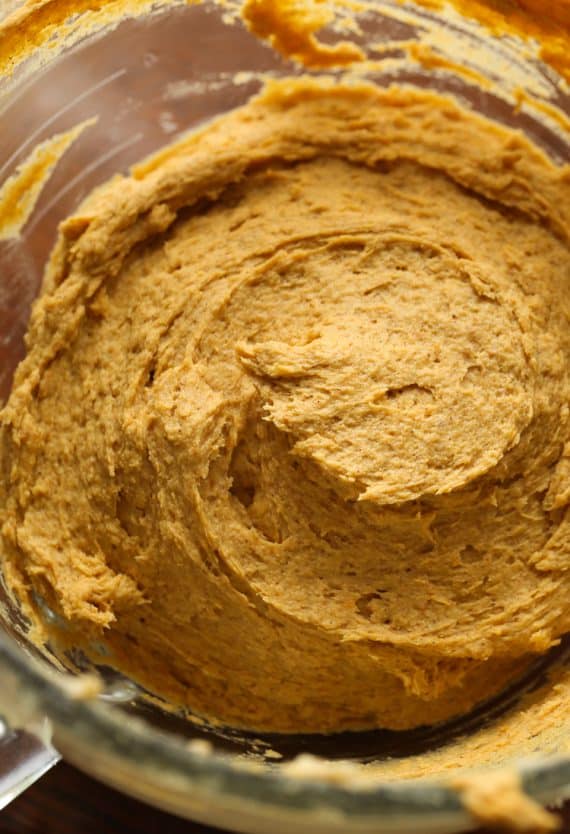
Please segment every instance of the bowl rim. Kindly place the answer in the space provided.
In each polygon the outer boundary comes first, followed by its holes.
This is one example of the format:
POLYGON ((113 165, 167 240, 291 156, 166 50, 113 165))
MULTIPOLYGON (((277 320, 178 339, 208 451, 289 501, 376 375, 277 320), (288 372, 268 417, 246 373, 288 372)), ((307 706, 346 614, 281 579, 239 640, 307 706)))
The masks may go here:
MULTIPOLYGON (((14 676, 18 687, 33 701, 33 710, 38 718, 44 716, 52 722, 56 746, 59 738, 68 746, 70 739, 81 742, 80 746, 100 753, 110 761, 145 771, 166 788, 172 788, 172 777, 182 778, 187 788, 202 790, 214 797, 259 805, 275 810, 308 812, 324 808, 351 819, 403 819, 425 823, 427 819, 442 815, 464 821, 470 819, 463 808, 458 792, 442 778, 419 778, 402 780, 346 781, 308 778, 274 766, 256 767, 232 753, 193 748, 191 743, 167 730, 156 728, 140 716, 127 715, 115 704, 98 700, 89 701, 73 698, 65 688, 66 673, 57 672, 27 653, 5 634, 0 633, 0 673, 14 676)), ((550 802, 570 796, 570 755, 555 755, 537 758, 516 760, 509 767, 518 771, 523 789, 528 796, 541 802, 550 802)), ((94 768, 72 755, 75 763, 89 772, 94 768)), ((105 772, 96 774, 105 782, 105 772)))

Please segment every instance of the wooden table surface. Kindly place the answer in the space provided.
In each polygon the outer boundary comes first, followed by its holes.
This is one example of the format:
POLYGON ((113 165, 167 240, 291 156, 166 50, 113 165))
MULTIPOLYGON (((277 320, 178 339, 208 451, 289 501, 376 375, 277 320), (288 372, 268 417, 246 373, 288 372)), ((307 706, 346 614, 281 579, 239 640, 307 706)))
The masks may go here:
MULTIPOLYGON (((0 834, 215 834, 219 830, 176 818, 131 799, 92 780, 70 766, 62 763, 57 766, 0 814, 0 834)), ((565 806, 563 834, 570 834, 570 802, 565 806)))

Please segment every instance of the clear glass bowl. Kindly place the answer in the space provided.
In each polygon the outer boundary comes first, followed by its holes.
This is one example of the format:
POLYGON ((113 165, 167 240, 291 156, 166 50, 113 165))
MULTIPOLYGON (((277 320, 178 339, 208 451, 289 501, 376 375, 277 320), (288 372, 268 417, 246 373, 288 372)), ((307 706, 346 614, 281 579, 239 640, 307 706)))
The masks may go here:
MULTIPOLYGON (((450 743, 515 709, 520 687, 447 727, 409 732, 346 733, 336 736, 264 737, 191 723, 165 709, 145 691, 108 669, 98 669, 106 684, 99 698, 83 701, 70 691, 58 660, 37 650, 27 639, 27 624, 6 593, 0 589, 0 711, 15 726, 44 737, 47 718, 57 750, 86 772, 130 794, 175 813, 215 825, 248 832, 290 832, 298 824, 305 832, 449 832, 470 829, 474 822, 444 778, 382 781, 358 785, 343 768, 322 771, 316 778, 286 766, 297 754, 309 752, 326 759, 370 763, 413 756, 450 743)), ((93 188, 192 127, 247 101, 261 86, 263 73, 280 77, 301 71, 228 18, 228 10, 206 1, 199 5, 175 4, 110 24, 54 53, 41 68, 28 60, 0 84, 0 180, 9 177, 37 144, 94 116, 98 119, 66 152, 53 172, 19 238, 0 242, 0 398, 7 397, 14 369, 24 353, 23 334, 59 224, 93 188)), ((362 15, 355 39, 362 47, 383 44, 367 77, 384 86, 394 81, 447 92, 503 123, 521 128, 558 162, 570 159, 570 139, 559 114, 570 114, 568 87, 517 38, 494 38, 477 25, 458 16, 389 1, 375 3, 362 15), (494 83, 484 89, 469 76, 436 62, 410 63, 400 44, 411 37, 433 48, 435 32, 444 30, 449 60, 487 75, 494 83), (547 106, 542 110, 513 105, 521 85, 547 106)), ((549 756, 517 762, 526 793, 544 803, 570 796, 570 756, 549 756)), ((44 748, 31 770, 22 773, 14 793, 58 757, 53 750, 44 748)), ((532 671, 524 686, 535 685, 544 671, 545 662, 532 671)), ((548 662, 564 663, 567 650, 563 645, 548 662)), ((322 36, 332 42, 339 34, 332 29, 322 36)), ((5 776, 6 766, 0 769, 0 785, 5 776)), ((81 668, 82 658, 70 658, 81 668)))

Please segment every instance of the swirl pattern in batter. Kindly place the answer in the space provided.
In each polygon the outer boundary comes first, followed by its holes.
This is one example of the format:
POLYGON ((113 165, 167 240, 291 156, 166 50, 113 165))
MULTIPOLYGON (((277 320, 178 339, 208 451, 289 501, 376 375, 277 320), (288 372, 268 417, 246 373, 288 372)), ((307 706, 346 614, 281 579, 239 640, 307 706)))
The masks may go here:
POLYGON ((44 640, 71 642, 93 655, 103 643, 109 661, 153 691, 212 719, 259 730, 324 731, 374 727, 406 728, 450 718, 499 690, 569 629, 570 371, 570 176, 524 138, 434 94, 296 79, 270 84, 256 99, 101 187, 63 224, 30 325, 27 353, 2 416, 0 480, 3 566, 8 580, 44 640), (38 595, 63 617, 65 630, 44 622, 37 607, 38 595))

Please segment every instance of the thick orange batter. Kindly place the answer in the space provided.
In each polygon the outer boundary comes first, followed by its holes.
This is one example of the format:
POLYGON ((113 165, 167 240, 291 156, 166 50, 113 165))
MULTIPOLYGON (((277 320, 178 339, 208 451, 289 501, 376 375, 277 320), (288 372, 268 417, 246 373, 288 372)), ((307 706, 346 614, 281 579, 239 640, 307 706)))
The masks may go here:
POLYGON ((28 352, 2 415, 0 485, 3 571, 45 638, 72 640, 94 656, 102 643, 110 662, 160 694, 205 716, 242 726, 283 731, 416 726, 458 714, 500 688, 568 630, 570 316, 569 175, 521 137, 433 94, 299 80, 270 84, 259 98, 99 189, 64 223, 28 333, 28 352), (36 614, 38 595, 64 618, 67 631, 58 634, 36 614))

